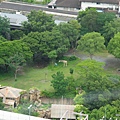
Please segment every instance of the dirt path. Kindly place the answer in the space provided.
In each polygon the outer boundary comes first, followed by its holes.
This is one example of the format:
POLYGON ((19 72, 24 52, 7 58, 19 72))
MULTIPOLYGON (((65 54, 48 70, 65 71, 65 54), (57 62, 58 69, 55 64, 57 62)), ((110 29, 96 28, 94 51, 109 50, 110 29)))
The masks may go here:
MULTIPOLYGON (((93 59, 98 61, 106 63, 105 64, 105 68, 107 69, 111 69, 118 70, 116 69, 120 68, 120 59, 115 58, 113 55, 107 54, 109 55, 107 55, 104 57, 96 55, 97 56, 93 56, 93 59)), ((65 55, 69 56, 74 55, 82 59, 83 60, 91 58, 89 56, 85 54, 81 54, 77 52, 70 52, 65 55)))

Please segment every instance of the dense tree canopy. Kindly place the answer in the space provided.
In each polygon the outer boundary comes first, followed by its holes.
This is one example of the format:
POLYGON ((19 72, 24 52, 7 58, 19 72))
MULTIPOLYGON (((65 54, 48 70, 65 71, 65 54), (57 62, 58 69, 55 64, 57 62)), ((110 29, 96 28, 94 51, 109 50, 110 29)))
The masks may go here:
POLYGON ((106 44, 107 46, 111 38, 113 38, 115 34, 118 34, 116 33, 120 32, 120 18, 117 18, 112 21, 108 22, 107 22, 103 28, 103 37, 104 35, 106 42, 106 44))
POLYGON ((21 30, 11 30, 10 33, 10 40, 18 40, 24 36, 24 32, 21 30))
POLYGON ((36 59, 39 57, 39 59, 45 58, 49 59, 58 57, 64 54, 69 48, 69 40, 66 38, 64 36, 61 32, 57 30, 53 30, 52 32, 44 31, 46 32, 37 33, 39 32, 33 32, 24 37, 23 40, 30 48, 34 55, 33 54, 35 60, 36 59))
POLYGON ((75 102, 78 103, 83 103, 83 105, 91 110, 100 108, 100 107, 108 104, 117 99, 119 99, 120 96, 119 91, 120 80, 116 81, 118 82, 112 81, 114 80, 109 78, 111 77, 108 77, 103 68, 103 64, 98 62, 94 60, 85 60, 78 64, 79 77, 80 76, 78 80, 77 85, 79 85, 83 91, 84 94, 83 95, 81 94, 77 95, 76 99, 75 97, 75 102), (115 92, 118 92, 118 95, 116 95, 117 93, 115 92))
POLYGON ((53 80, 51 81, 51 85, 52 85, 55 91, 56 95, 61 96, 65 94, 66 89, 67 85, 67 81, 64 76, 63 72, 57 72, 57 73, 52 75, 53 80))
MULTIPOLYGON (((27 61, 31 59, 32 52, 31 52, 29 48, 26 44, 19 40, 14 41, 16 40, 12 41, 10 41, 2 42, 0 45, 0 65, 5 65, 7 67, 9 66, 8 61, 8 59, 12 57, 17 53, 22 54, 23 55, 25 60, 27 61)), ((7 68, 5 69, 7 70, 7 68)))
POLYGON ((4 17, 1 17, 0 15, 0 35, 1 35, 6 38, 9 36, 7 36, 10 31, 10 23, 8 18, 4 17))
POLYGON ((80 35, 80 26, 78 22, 76 21, 78 20, 72 20, 67 23, 60 23, 58 26, 57 25, 55 29, 59 29, 62 33, 62 35, 63 33, 65 37, 68 38, 71 46, 71 48, 76 48, 77 46, 77 41, 80 35))
POLYGON ((55 25, 54 21, 51 15, 49 15, 42 11, 36 11, 34 10, 29 13, 27 17, 28 17, 28 22, 24 22, 23 24, 23 28, 24 28, 26 34, 30 33, 31 32, 38 32, 51 31, 55 25))
POLYGON ((94 32, 92 31, 99 32, 102 34, 103 28, 103 26, 104 26, 106 22, 110 22, 111 21, 115 18, 116 18, 116 15, 113 13, 99 12, 96 11, 96 9, 91 8, 93 9, 86 9, 86 11, 80 11, 78 16, 77 19, 78 21, 81 25, 81 34, 83 35, 89 32, 94 32))
POLYGON ((116 58, 120 58, 120 32, 118 33, 114 36, 115 37, 111 39, 109 43, 107 48, 109 53, 113 54, 116 58))
POLYGON ((78 42, 78 49, 83 51, 89 53, 91 59, 92 59, 92 55, 93 55, 97 52, 99 52, 105 49, 104 41, 105 43, 104 37, 101 36, 100 33, 94 32, 90 32, 92 33, 88 33, 83 36, 82 37, 78 42))

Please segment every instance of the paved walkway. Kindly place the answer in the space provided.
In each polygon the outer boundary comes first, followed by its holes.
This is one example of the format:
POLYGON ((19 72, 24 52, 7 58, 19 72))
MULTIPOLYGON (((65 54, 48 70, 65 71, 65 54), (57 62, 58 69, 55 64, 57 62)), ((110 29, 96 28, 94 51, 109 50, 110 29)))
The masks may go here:
MULTIPOLYGON (((98 55, 99 56, 93 56, 93 59, 100 62, 104 62, 105 63, 105 67, 103 68, 107 69, 110 68, 114 69, 118 69, 119 68, 120 70, 120 59, 115 58, 113 55, 109 54, 103 57, 98 55)), ((90 59, 89 55, 77 53, 76 51, 75 53, 73 52, 65 54, 68 56, 74 55, 78 57, 83 60, 88 59, 90 59)))
POLYGON ((51 120, 49 119, 48 119, 37 117, 27 115, 21 114, 10 112, 0 110, 0 120, 51 120))

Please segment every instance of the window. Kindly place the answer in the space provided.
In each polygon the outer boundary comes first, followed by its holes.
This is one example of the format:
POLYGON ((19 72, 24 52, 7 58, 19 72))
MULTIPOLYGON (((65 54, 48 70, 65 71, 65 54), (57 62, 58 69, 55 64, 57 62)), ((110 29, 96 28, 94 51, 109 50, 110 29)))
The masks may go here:
POLYGON ((100 2, 95 3, 98 4, 100 4, 100 2))

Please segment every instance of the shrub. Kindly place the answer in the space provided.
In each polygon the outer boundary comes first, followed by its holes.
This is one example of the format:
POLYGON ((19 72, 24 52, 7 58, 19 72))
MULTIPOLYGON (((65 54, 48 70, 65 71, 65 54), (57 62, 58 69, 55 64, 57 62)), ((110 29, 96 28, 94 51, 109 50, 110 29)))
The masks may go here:
POLYGON ((72 75, 74 71, 71 67, 70 70, 70 74, 72 75))
POLYGON ((77 57, 75 56, 70 56, 69 59, 69 61, 72 61, 77 59, 77 57))

